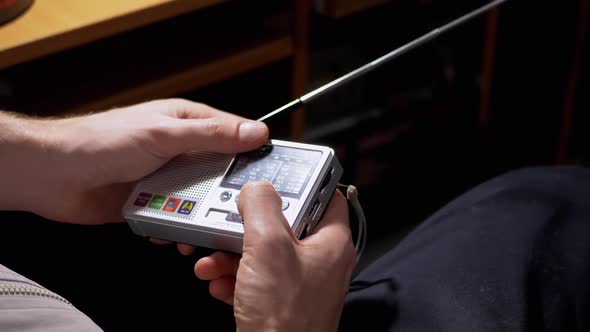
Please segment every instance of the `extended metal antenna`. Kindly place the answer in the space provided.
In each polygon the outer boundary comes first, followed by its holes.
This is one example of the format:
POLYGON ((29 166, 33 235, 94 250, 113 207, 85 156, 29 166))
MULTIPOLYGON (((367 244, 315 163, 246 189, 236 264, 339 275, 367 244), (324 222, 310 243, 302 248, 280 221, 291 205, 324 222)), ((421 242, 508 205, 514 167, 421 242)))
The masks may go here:
POLYGON ((273 111, 258 119, 258 121, 263 121, 275 115, 284 111, 292 111, 312 100, 354 79, 367 73, 381 65, 435 38, 441 34, 454 28, 489 10, 498 6, 508 0, 495 0, 455 20, 429 32, 422 36, 386 54, 381 57, 334 80, 308 93, 273 111))

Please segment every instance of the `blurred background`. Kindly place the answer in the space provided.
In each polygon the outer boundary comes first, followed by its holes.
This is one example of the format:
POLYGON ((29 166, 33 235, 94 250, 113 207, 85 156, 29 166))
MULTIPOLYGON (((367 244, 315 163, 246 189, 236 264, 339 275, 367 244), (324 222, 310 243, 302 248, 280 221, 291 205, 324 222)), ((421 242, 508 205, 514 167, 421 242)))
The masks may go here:
MULTIPOLYGON (((357 185, 368 220, 368 247, 359 270, 389 249, 438 208, 470 188, 497 175, 517 168, 562 164, 587 165, 590 155, 588 111, 590 82, 588 36, 589 0, 577 0, 549 3, 512 0, 496 10, 489 12, 293 113, 280 115, 269 121, 272 137, 332 146, 345 168, 343 183, 357 185)), ((40 116, 56 116, 86 113, 158 98, 179 97, 206 103, 218 108, 256 119, 295 98, 487 2, 483 1, 393 0, 192 0, 188 1, 149 0, 84 2, 36 0, 22 16, 0 26, 0 109, 40 116)), ((215 321, 218 330, 232 329, 231 309, 206 298, 207 285, 192 276, 192 265, 205 249, 190 257, 182 257, 170 247, 158 248, 131 234, 126 225, 83 227, 53 223, 25 213, 2 213, 0 262, 65 295, 107 330, 163 326, 181 331, 215 321), (203 314, 202 308, 216 308, 218 315, 203 314)))

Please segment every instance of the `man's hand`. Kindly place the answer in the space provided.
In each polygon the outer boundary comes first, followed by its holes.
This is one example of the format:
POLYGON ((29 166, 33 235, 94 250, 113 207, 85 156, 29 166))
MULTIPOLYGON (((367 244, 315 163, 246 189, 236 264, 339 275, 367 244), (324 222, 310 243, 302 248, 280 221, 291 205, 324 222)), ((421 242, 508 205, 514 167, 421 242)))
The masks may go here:
POLYGON ((317 229, 308 237, 300 241, 295 238, 282 212, 280 198, 270 183, 256 182, 244 186, 237 205, 244 219, 245 234, 242 257, 222 252, 200 259, 195 266, 195 273, 199 278, 211 281, 209 290, 212 296, 234 306, 234 312, 238 331, 333 331, 337 329, 344 300, 355 263, 355 254, 349 229, 347 203, 342 194, 338 190, 317 229))
POLYGON ((268 140, 268 130, 264 124, 252 121, 199 104, 179 99, 154 101, 86 116, 53 120, 29 119, 0 114, 0 209, 29 211, 54 220, 76 223, 93 224, 122 221, 121 209, 135 182, 156 170, 175 156, 194 149, 226 153, 235 153, 255 149, 268 140))

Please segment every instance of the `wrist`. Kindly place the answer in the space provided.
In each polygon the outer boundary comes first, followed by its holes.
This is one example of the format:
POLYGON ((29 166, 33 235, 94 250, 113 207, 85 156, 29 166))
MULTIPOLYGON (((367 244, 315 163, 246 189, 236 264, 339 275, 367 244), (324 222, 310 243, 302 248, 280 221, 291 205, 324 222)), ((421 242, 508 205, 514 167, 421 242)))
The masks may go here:
POLYGON ((337 331, 338 322, 328 323, 322 319, 318 319, 317 321, 310 320, 305 317, 300 317, 294 311, 292 318, 283 320, 279 319, 267 319, 263 322, 249 322, 252 324, 238 324, 237 329, 238 332, 288 332, 311 331, 323 331, 321 332, 337 331))
POLYGON ((272 314, 270 312, 267 316, 256 319, 245 318, 237 320, 237 332, 249 332, 253 331, 262 332, 278 332, 321 331, 323 332, 336 331, 338 326, 339 316, 332 320, 327 316, 317 314, 323 310, 300 310, 296 307, 290 307, 290 310, 281 314, 272 314))

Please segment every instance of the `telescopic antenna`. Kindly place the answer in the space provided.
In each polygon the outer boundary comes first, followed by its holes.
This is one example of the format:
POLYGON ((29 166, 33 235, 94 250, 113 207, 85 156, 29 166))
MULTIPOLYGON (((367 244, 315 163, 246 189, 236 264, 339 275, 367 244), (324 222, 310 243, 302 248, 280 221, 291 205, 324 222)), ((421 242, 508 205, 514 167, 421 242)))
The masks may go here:
POLYGON ((461 25, 485 12, 498 6, 508 0, 495 0, 465 15, 458 18, 453 21, 433 30, 418 38, 384 55, 379 58, 356 69, 310 92, 269 113, 258 119, 258 121, 264 121, 273 116, 279 113, 287 111, 292 111, 304 105, 318 97, 335 89, 354 79, 366 74, 376 68, 437 37, 441 34, 461 25))

